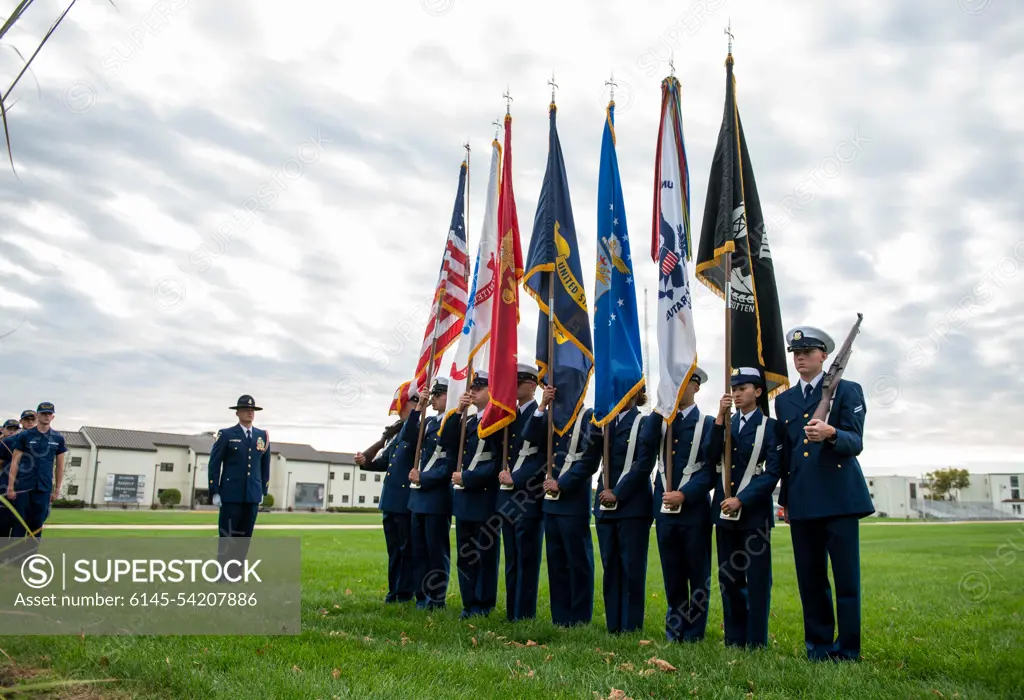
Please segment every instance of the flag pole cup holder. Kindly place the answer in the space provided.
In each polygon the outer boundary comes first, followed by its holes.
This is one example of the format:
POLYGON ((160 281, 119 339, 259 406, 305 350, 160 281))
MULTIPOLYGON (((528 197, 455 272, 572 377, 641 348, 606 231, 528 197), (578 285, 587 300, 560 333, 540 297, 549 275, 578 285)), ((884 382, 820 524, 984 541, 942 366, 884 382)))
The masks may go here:
POLYGON ((616 511, 618 507, 618 502, 613 503, 609 505, 602 502, 598 508, 602 511, 616 511))
POLYGON ((739 520, 741 516, 742 512, 742 507, 733 514, 727 514, 723 512, 720 512, 719 515, 722 520, 732 521, 734 522, 739 520))
POLYGON ((561 500, 560 499, 561 492, 545 492, 544 500, 555 501, 561 500))
POLYGON ((501 489, 499 490, 507 491, 514 490, 514 485, 512 484, 506 484, 502 483, 499 488, 501 489))
POLYGON ((410 482, 409 487, 411 489, 420 489, 421 487, 420 483, 416 482, 410 482))
POLYGON ((661 507, 660 512, 664 514, 680 514, 682 505, 673 507, 662 503, 661 507))

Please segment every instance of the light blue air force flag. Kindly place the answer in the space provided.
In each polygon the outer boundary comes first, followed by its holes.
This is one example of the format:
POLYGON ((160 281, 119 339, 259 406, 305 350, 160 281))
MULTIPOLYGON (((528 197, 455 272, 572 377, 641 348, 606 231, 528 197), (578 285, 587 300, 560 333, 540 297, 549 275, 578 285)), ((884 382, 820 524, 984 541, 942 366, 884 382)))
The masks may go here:
POLYGON ((595 375, 596 392, 593 421, 597 426, 603 426, 615 417, 644 386, 637 302, 625 211, 615 148, 614 117, 614 101, 607 108, 600 160, 597 223, 598 240, 597 245, 596 292, 594 319, 595 375))

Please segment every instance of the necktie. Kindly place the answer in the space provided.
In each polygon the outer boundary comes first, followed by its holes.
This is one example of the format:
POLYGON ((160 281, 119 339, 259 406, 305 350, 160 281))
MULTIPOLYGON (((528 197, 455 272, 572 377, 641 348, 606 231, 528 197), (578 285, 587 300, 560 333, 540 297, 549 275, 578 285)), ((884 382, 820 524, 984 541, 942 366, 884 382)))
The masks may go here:
POLYGON ((251 441, 251 432, 248 428, 246 431, 246 435, 247 441, 251 441))
POLYGON ((809 396, 812 390, 812 385, 808 383, 804 385, 804 395, 805 399, 809 398, 809 396))
POLYGON ((743 428, 747 419, 746 416, 741 415, 739 423, 739 431, 742 431, 743 428))

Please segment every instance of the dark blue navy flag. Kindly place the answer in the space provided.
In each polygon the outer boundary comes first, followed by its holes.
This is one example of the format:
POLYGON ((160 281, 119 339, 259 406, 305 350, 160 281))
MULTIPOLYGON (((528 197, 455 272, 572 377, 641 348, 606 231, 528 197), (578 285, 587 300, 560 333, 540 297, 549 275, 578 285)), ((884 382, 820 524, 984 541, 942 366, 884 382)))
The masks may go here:
POLYGON ((552 384, 557 390, 553 411, 554 429, 559 436, 571 429, 583 404, 593 368, 593 349, 589 314, 565 168, 556 127, 556 106, 552 103, 549 112, 549 155, 544 179, 539 199, 527 261, 523 287, 537 302, 540 308, 536 348, 536 356, 542 382, 552 384), (549 359, 549 307, 554 325, 554 354, 549 359), (552 271, 555 282, 551 286, 552 271))
POLYGON ((624 204, 615 148, 614 117, 614 102, 610 102, 607 110, 600 160, 597 221, 597 255, 594 329, 596 394, 593 421, 597 426, 603 426, 613 419, 644 386, 639 326, 635 286, 624 204))

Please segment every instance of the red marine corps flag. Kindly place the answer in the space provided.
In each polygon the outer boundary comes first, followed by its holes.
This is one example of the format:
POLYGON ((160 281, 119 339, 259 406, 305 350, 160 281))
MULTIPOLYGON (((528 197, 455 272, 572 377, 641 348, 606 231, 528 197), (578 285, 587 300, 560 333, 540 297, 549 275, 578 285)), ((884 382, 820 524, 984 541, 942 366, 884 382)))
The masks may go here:
POLYGON ((503 170, 500 185, 498 221, 498 285, 492 298, 492 322, 490 343, 489 382, 490 399, 479 421, 478 433, 481 438, 486 438, 513 422, 517 414, 518 362, 518 347, 517 328, 519 320, 519 284, 524 274, 519 232, 511 173, 512 156, 511 147, 511 116, 507 113, 505 119, 503 170))

